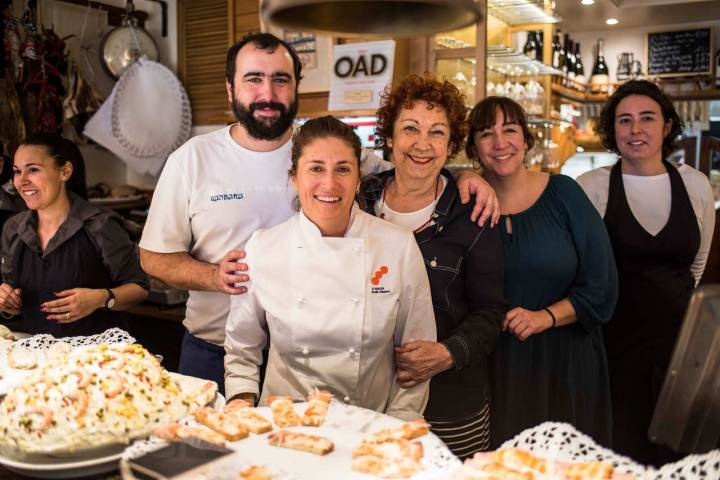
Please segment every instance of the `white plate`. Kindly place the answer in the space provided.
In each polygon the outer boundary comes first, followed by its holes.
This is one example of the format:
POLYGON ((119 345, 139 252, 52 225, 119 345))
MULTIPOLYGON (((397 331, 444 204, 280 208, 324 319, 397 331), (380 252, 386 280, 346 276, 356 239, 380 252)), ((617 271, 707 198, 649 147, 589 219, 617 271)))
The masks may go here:
MULTIPOLYGON (((365 409, 333 401, 328 411, 326 422, 320 427, 293 427, 286 430, 299 431, 328 438, 335 444, 335 450, 324 456, 268 445, 267 434, 259 435, 252 435, 240 441, 228 443, 228 447, 237 451, 228 461, 238 465, 263 465, 272 471, 273 478, 286 479, 310 479, 377 480, 377 477, 352 471, 352 452, 360 443, 363 437, 380 429, 398 426, 403 422, 395 418, 365 409)), ((424 456, 422 463, 424 471, 413 477, 413 480, 425 480, 433 478, 461 463, 434 434, 430 433, 418 439, 423 444, 424 456)), ((138 442, 126 450, 123 459, 134 458, 162 446, 156 441, 151 440, 138 442)), ((215 480, 228 480, 237 478, 237 469, 228 468, 227 463, 211 471, 207 478, 215 480)), ((269 420, 273 418, 269 407, 262 407, 256 410, 269 420)), ((294 410, 301 415, 306 407, 307 403, 297 403, 294 410)), ((194 424, 194 420, 186 417, 182 423, 194 424)))
POLYGON ((95 198, 90 198, 89 201, 91 204, 98 205, 112 205, 119 204, 136 201, 141 199, 145 196, 138 194, 124 197, 117 197, 95 198))
POLYGON ((122 451, 116 453, 96 458, 76 459, 65 461, 58 458, 46 457, 46 463, 33 459, 33 463, 29 463, 8 459, 0 454, 0 465, 7 469, 20 474, 37 478, 59 479, 64 478, 78 478, 111 471, 117 469, 119 460, 122 456, 122 451))

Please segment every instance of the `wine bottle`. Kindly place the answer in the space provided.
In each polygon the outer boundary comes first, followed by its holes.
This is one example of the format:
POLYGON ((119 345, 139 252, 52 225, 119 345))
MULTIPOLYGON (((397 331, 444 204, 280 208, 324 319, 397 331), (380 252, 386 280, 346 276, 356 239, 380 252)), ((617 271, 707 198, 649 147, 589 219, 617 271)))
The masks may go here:
POLYGON ((598 40, 597 47, 597 55, 594 64, 590 81, 591 87, 591 91, 594 93, 607 93, 609 85, 609 71, 604 56, 604 41, 602 38, 598 40))
POLYGON ((572 87, 574 86, 575 74, 575 57, 573 43, 572 39, 568 39, 568 43, 566 45, 566 57, 567 71, 568 85, 572 87))
POLYGON ((580 42, 575 43, 575 54, 574 52, 575 60, 575 78, 576 82, 583 84, 587 81, 584 74, 584 69, 581 57, 580 48, 580 42))
POLYGON ((527 37, 525 44, 523 48, 523 53, 530 58, 534 60, 537 55, 538 44, 537 46, 536 33, 533 31, 529 31, 527 37))
POLYGON ((537 49, 536 56, 536 60, 542 63, 544 58, 544 33, 542 30, 538 30, 536 35, 537 49))
POLYGON ((562 51, 562 46, 561 46, 559 33, 556 33, 553 38, 552 47, 552 60, 551 64, 553 68, 557 69, 561 69, 562 51))
POLYGON ((569 45, 569 34, 565 32, 564 37, 564 43, 562 53, 563 59, 563 63, 561 64, 561 68, 563 72, 563 76, 567 78, 568 70, 568 57, 570 53, 568 49, 569 45))

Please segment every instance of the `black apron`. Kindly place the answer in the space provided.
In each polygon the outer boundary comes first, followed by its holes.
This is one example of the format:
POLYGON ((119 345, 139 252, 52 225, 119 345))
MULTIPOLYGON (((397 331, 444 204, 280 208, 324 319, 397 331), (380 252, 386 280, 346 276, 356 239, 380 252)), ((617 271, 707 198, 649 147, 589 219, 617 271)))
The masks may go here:
POLYGON ((17 274, 17 287, 22 290, 22 306, 23 329, 28 333, 49 333, 56 337, 76 336, 97 334, 115 326, 126 327, 119 319, 120 313, 99 309, 79 321, 61 324, 46 318, 48 314, 40 310, 40 305, 44 302, 57 299, 54 292, 76 288, 113 288, 111 276, 105 268, 102 257, 84 229, 81 229, 46 256, 21 242, 12 267, 17 274))
POLYGON ((700 232, 690 199, 679 172, 670 163, 662 161, 669 175, 671 190, 671 212, 666 224, 655 237, 647 232, 632 214, 624 190, 620 160, 611 170, 607 208, 604 220, 611 240, 619 275, 619 296, 613 319, 605 326, 605 339, 608 355, 610 373, 613 415, 613 449, 642 463, 657 465, 672 459, 667 450, 649 442, 647 433, 654 409, 690 297, 694 288, 694 279, 690 269, 700 245, 700 232))

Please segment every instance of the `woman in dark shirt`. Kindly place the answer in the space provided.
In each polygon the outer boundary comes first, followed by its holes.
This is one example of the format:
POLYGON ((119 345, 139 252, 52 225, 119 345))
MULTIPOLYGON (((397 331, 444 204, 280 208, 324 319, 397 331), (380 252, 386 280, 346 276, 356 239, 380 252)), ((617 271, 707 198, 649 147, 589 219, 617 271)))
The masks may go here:
POLYGON ((462 205, 454 179, 444 167, 450 155, 458 152, 466 131, 464 97, 453 84, 412 74, 385 96, 378 112, 378 133, 386 148, 392 152, 395 169, 365 181, 362 192, 369 212, 412 231, 423 255, 430 282, 438 342, 411 341, 396 349, 400 385, 408 387, 430 379, 430 397, 424 413, 433 430, 457 456, 465 458, 488 447, 490 409, 488 387, 487 358, 494 346, 506 308, 503 293, 503 268, 501 244, 497 228, 481 227, 470 221, 471 203, 462 205))
POLYGON ((608 236, 601 219, 580 187, 569 177, 530 171, 524 167, 524 157, 535 141, 528 128, 526 115, 521 106, 507 97, 486 97, 470 112, 467 157, 479 159, 484 166, 486 178, 499 195, 501 208, 500 236, 502 241, 505 270, 505 294, 510 306, 491 361, 491 375, 493 412, 491 425, 492 447, 496 448, 524 430, 546 421, 560 421, 570 423, 602 445, 609 445, 611 424, 608 369, 601 328, 611 316, 618 293, 617 273, 608 236))
POLYGON ((124 310, 147 297, 148 281, 140 266, 136 250, 118 215, 87 203, 83 159, 76 145, 56 134, 34 134, 21 143, 14 157, 14 185, 29 209, 9 219, 3 228, 2 241, 2 284, 0 288, 0 310, 5 314, 22 313, 23 327, 28 333, 50 333, 57 336, 91 335, 119 325, 115 310, 124 310))

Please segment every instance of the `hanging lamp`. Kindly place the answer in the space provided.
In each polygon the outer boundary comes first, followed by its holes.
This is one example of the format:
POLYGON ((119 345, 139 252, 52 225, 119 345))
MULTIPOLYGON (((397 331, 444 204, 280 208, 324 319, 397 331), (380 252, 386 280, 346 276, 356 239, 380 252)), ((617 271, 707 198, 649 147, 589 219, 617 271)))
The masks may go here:
POLYGON ((482 18, 480 7, 474 0, 263 0, 261 10, 264 22, 289 30, 336 33, 369 34, 386 34, 396 36, 410 36, 428 34, 458 29, 479 22, 482 18))

